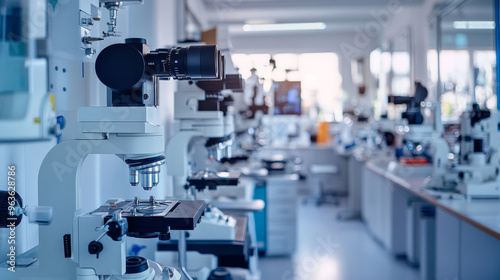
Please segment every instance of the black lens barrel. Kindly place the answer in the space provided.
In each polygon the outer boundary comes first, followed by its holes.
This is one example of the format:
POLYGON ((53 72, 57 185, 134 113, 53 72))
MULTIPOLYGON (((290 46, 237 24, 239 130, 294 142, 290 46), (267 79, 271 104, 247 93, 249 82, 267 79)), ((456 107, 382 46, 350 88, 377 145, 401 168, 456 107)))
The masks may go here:
POLYGON ((117 91, 121 91, 140 88, 146 80, 148 76, 158 76, 176 79, 220 79, 223 75, 223 64, 220 52, 215 45, 208 45, 181 47, 170 49, 160 49, 150 52, 145 40, 134 39, 133 41, 126 39, 125 44, 114 44, 107 47, 100 53, 96 60, 96 73, 101 82, 110 88, 117 91))
POLYGON ((158 75, 167 77, 171 77, 175 79, 212 79, 219 78, 219 52, 216 46, 209 45, 211 46, 191 46, 182 48, 168 49, 159 49, 148 54, 145 57, 148 67, 147 72, 151 75, 158 75))

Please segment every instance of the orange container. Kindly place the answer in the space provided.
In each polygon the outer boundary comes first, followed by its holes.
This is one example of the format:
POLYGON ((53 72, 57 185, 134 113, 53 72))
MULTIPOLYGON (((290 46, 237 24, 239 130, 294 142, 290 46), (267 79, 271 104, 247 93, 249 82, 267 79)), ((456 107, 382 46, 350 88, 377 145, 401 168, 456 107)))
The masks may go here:
POLYGON ((326 144, 331 142, 331 137, 329 131, 330 123, 328 122, 321 122, 318 124, 317 133, 317 143, 320 144, 326 144))

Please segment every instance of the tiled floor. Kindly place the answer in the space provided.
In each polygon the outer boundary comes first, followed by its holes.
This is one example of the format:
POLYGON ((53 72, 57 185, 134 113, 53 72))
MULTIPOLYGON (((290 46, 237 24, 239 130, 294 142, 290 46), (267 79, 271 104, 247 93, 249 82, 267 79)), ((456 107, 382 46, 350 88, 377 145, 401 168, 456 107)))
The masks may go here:
POLYGON ((376 279, 387 280, 418 280, 418 271, 407 266, 403 261, 397 260, 393 257, 379 244, 375 241, 361 221, 336 221, 336 214, 345 207, 336 207, 328 205, 317 208, 312 204, 307 205, 299 205, 297 250, 295 255, 291 257, 261 257, 260 264, 262 275, 262 280, 352 280, 376 279))

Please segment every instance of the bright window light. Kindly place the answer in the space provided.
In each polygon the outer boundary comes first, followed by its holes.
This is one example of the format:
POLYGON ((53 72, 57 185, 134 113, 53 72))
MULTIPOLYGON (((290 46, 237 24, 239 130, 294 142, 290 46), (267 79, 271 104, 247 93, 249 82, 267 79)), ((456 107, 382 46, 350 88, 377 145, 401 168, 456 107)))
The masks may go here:
POLYGON ((495 22, 493 21, 454 21, 452 26, 456 29, 495 29, 495 22))
POLYGON ((322 22, 313 22, 311 23, 295 23, 273 24, 247 24, 243 25, 243 31, 248 32, 253 32, 258 31, 256 32, 275 31, 286 31, 309 30, 321 30, 326 29, 326 24, 322 22))

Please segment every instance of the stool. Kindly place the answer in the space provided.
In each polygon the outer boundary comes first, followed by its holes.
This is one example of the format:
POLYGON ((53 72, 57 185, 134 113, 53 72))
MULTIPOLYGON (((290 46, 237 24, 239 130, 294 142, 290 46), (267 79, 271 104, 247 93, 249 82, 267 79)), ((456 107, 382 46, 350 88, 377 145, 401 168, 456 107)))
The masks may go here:
MULTIPOLYGON (((333 204, 336 206, 340 205, 340 201, 337 194, 329 194, 325 193, 324 184, 322 178, 319 181, 319 195, 308 196, 303 199, 303 204, 306 204, 311 201, 315 203, 317 207, 323 204, 333 204)), ((338 169, 336 165, 320 164, 310 165, 310 173, 313 175, 334 175, 338 173, 338 169)))

